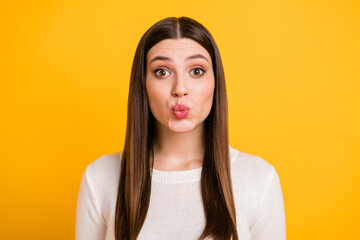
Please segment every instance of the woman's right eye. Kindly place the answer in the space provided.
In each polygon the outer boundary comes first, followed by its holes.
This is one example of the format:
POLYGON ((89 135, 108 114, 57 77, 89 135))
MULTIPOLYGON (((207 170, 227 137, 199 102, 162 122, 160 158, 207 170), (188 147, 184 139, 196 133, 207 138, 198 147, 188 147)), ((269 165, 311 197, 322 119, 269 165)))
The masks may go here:
POLYGON ((171 74, 166 70, 164 69, 158 69, 154 71, 155 75, 160 76, 158 77, 163 77, 171 74))

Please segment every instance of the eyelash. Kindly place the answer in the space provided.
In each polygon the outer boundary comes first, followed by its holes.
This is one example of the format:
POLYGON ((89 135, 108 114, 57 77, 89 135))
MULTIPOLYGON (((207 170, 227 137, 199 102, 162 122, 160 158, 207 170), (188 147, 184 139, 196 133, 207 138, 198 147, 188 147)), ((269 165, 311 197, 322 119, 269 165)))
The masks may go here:
MULTIPOLYGON (((194 68, 189 72, 193 72, 195 70, 199 70, 202 72, 199 76, 198 74, 198 77, 203 75, 206 71, 202 68, 198 67, 194 68)), ((157 73, 161 70, 168 72, 169 72, 169 71, 163 68, 159 68, 155 70, 154 73, 157 77, 161 77, 163 76, 159 76, 157 73)))

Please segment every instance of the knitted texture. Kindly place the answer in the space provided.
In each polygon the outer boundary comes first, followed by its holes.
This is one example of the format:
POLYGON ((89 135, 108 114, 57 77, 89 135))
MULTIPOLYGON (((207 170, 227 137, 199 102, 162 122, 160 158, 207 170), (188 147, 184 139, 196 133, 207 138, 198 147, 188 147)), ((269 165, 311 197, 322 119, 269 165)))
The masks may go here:
MULTIPOLYGON (((274 167, 260 157, 239 151, 229 146, 231 166, 231 174, 237 221, 237 229, 240 240, 286 240, 284 205, 279 177, 274 167)), ((144 224, 138 236, 138 240, 195 240, 200 236, 205 226, 205 218, 200 187, 200 180, 202 168, 180 171, 163 171, 152 169, 152 180, 150 204, 144 224)), ((121 152, 118 152, 102 156, 89 164, 83 174, 78 195, 76 214, 76 240, 114 240, 114 222, 117 193, 117 188, 120 172, 121 152)))

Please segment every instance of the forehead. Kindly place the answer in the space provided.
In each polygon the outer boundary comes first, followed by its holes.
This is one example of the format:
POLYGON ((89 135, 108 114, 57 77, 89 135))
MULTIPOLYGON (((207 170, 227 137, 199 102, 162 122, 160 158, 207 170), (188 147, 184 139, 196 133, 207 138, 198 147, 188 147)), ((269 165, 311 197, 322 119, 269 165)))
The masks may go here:
POLYGON ((147 64, 151 59, 156 56, 163 56, 171 58, 185 58, 190 55, 199 54, 203 54, 207 58, 210 63, 211 59, 210 55, 204 47, 203 47, 197 42, 189 38, 182 38, 178 39, 167 39, 163 40, 156 44, 148 51, 147 58, 147 64))

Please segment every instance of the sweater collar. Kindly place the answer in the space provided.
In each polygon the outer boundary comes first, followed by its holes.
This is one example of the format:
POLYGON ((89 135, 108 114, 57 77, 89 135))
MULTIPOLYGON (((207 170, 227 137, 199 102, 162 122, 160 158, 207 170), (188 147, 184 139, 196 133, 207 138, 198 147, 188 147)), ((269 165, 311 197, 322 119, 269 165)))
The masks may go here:
MULTIPOLYGON (((202 167, 198 168, 179 171, 165 171, 153 169, 151 169, 152 178, 152 182, 165 183, 169 183, 171 184, 178 183, 195 182, 200 181, 201 177, 202 167)), ((236 154, 236 150, 234 149, 229 145, 229 149, 230 161, 232 163, 236 154)))

